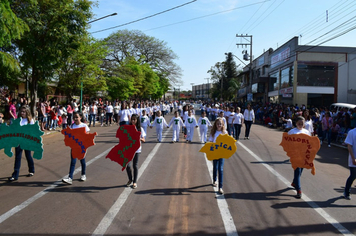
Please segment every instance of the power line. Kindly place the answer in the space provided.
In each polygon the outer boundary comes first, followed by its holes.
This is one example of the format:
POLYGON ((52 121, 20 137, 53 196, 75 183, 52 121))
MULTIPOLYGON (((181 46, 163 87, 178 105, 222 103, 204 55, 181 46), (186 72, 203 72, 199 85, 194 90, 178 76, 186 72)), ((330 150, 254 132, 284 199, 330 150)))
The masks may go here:
POLYGON ((194 18, 178 22, 162 26, 153 28, 144 31, 149 31, 158 29, 170 26, 175 25, 192 21, 208 17, 224 13, 248 7, 259 4, 267 2, 272 0, 267 0, 259 2, 258 2, 246 5, 239 7, 234 8, 223 11, 218 12, 194 18))
POLYGON ((278 5, 265 17, 253 28, 252 27, 251 31, 257 27, 259 25, 260 25, 262 21, 263 21, 275 11, 285 0, 284 0, 278 5))
MULTIPOLYGON (((250 18, 243 26, 239 32, 243 32, 244 27, 251 21, 249 20, 253 20, 252 19, 255 14, 257 14, 258 11, 262 8, 264 4, 263 4, 254 12, 256 13, 252 14, 250 18)), ((272 4, 273 6, 273 3, 272 4)))
POLYGON ((108 30, 120 27, 134 23, 159 15, 176 9, 192 3, 197 1, 198 0, 195 0, 188 2, 178 6, 165 10, 149 16, 132 21, 127 23, 112 27, 97 31, 93 32, 92 33, 92 34, 108 30))
MULTIPOLYGON (((330 24, 328 23, 325 27, 321 28, 320 27, 318 26, 315 27, 311 30, 318 28, 320 28, 318 31, 314 32, 315 33, 309 36, 310 37, 311 37, 318 34, 318 33, 323 31, 327 29, 328 28, 333 27, 331 26, 339 22, 340 21, 346 19, 344 18, 351 14, 354 15, 354 12, 350 12, 350 13, 342 15, 339 15, 340 16, 339 19, 335 19, 335 21, 334 22, 330 24)), ((339 10, 341 11, 341 10, 345 13, 346 11, 344 9, 339 10)), ((338 15, 337 12, 333 13, 336 15, 338 15)), ((348 9, 350 9, 349 7, 348 9)))

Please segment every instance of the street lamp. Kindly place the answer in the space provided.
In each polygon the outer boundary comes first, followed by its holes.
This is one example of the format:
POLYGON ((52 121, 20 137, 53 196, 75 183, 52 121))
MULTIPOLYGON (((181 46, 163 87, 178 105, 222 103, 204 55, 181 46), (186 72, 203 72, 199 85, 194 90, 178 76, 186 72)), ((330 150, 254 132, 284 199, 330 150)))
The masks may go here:
POLYGON ((117 13, 113 13, 109 15, 106 15, 106 16, 96 19, 95 19, 87 23, 89 24, 94 22, 108 17, 117 15, 117 13))
MULTIPOLYGON (((83 102, 83 76, 81 79, 81 87, 80 102, 80 112, 82 112, 83 102)), ((106 16, 96 19, 93 20, 88 22, 88 24, 90 24, 96 21, 98 21, 108 17, 117 15, 117 13, 113 13, 109 15, 106 15, 106 16)))

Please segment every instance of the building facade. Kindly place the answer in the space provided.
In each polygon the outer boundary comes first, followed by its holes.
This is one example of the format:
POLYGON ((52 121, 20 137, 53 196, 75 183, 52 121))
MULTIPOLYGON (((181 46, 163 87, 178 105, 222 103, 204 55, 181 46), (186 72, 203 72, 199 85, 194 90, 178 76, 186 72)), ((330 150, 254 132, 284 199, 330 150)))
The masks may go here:
POLYGON ((210 93, 213 86, 213 84, 209 83, 205 84, 195 85, 192 86, 192 98, 198 100, 210 100, 211 98, 211 97, 210 93))
POLYGON ((242 84, 245 85, 244 80, 249 81, 248 77, 252 77, 251 83, 243 87, 239 92, 239 97, 243 100, 258 102, 267 102, 293 104, 300 104, 319 106, 328 106, 334 102, 355 103, 356 99, 356 48, 346 47, 338 47, 316 46, 298 45, 298 37, 294 37, 274 51, 270 49, 252 62, 252 71, 250 71, 250 65, 244 68, 244 72, 240 74, 242 84), (264 96, 261 91, 265 91, 264 96))

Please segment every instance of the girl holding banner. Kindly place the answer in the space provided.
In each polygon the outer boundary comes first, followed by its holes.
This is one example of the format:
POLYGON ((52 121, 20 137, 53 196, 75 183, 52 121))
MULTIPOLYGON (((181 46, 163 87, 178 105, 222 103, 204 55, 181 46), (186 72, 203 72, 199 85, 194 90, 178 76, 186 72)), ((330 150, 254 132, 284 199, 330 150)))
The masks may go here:
MULTIPOLYGON (((12 177, 7 178, 10 182, 18 180, 21 163, 23 149, 19 146, 15 148, 15 157, 14 172, 12 173, 12 177)), ((34 124, 34 120, 32 118, 31 113, 29 108, 23 105, 20 109, 20 117, 22 118, 20 124, 21 126, 29 124, 34 124)), ((33 158, 32 158, 30 150, 25 150, 24 149, 26 158, 28 165, 29 175, 28 173, 27 177, 31 177, 34 175, 35 171, 33 158)))
MULTIPOLYGON (((222 194, 224 193, 222 188, 223 186, 223 174, 224 158, 219 158, 221 159, 213 160, 213 186, 216 187, 217 185, 217 176, 218 174, 219 184, 218 182, 219 193, 222 194)), ((211 142, 215 143, 217 138, 220 134, 227 134, 226 127, 222 118, 218 117, 214 123, 210 133, 209 142, 211 142)))
MULTIPOLYGON (((75 129, 84 127, 86 132, 88 133, 90 130, 86 123, 82 123, 83 116, 82 113, 77 112, 73 112, 73 115, 74 123, 70 125, 71 130, 72 129, 75 129)), ((71 161, 69 173, 68 178, 61 179, 63 180, 61 181, 67 184, 72 185, 73 174, 74 172, 77 159, 77 157, 73 157, 72 154, 72 149, 71 152, 71 161)), ((85 181, 86 179, 86 165, 85 156, 84 158, 80 160, 81 166, 81 174, 80 181, 85 181)))
MULTIPOLYGON (((310 136, 311 136, 311 134, 308 130, 304 128, 305 124, 305 118, 301 116, 298 116, 296 120, 296 125, 297 127, 293 129, 288 132, 288 135, 297 134, 306 134, 310 136)), ((297 167, 294 171, 294 178, 292 183, 290 184, 296 189, 297 193, 296 198, 301 198, 302 196, 301 186, 300 182, 300 178, 303 171, 303 168, 297 167)))
MULTIPOLYGON (((133 182, 132 188, 137 188, 138 165, 138 161, 141 150, 142 145, 141 144, 139 148, 136 152, 132 161, 127 164, 127 165, 126 169, 129 180, 127 183, 127 187, 129 187, 133 182), (132 162, 133 167, 133 171, 134 175, 132 179, 132 176, 131 163, 132 162)), ((145 142, 146 133, 142 127, 141 128, 141 124, 139 116, 137 114, 133 114, 131 117, 131 121, 130 124, 135 126, 137 130, 141 132, 140 141, 140 145, 142 140, 142 142, 145 142)))

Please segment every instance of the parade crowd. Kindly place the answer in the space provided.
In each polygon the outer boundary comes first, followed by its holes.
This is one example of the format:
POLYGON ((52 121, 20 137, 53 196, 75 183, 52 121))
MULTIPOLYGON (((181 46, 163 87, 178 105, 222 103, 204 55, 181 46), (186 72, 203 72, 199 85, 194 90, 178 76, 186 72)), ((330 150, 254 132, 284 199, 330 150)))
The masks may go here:
MULTIPOLYGON (((345 199, 350 199, 350 187, 356 176, 355 142, 356 108, 350 109, 331 110, 327 107, 310 107, 286 104, 236 103, 227 102, 221 103, 199 103, 199 108, 201 112, 201 116, 198 120, 195 115, 195 108, 191 103, 183 101, 111 101, 99 99, 94 99, 90 102, 83 102, 82 106, 74 99, 61 106, 56 100, 46 101, 40 99, 37 105, 35 117, 32 118, 26 99, 17 100, 13 99, 8 101, 8 110, 6 115, 9 124, 18 117, 22 118, 21 125, 32 124, 38 119, 41 130, 59 130, 64 129, 68 126, 73 129, 83 127, 89 132, 91 126, 134 125, 141 133, 141 142, 145 142, 148 127, 151 128, 155 127, 157 136, 157 142, 162 142, 162 129, 173 127, 172 143, 179 142, 180 131, 184 134, 185 142, 192 143, 195 130, 198 127, 201 135, 200 143, 214 142, 220 134, 227 134, 239 141, 242 126, 245 125, 244 139, 249 141, 252 124, 257 123, 268 127, 282 130, 291 134, 305 134, 318 137, 321 145, 327 140, 327 144, 330 149, 332 141, 341 143, 348 146, 349 156, 350 176, 347 181, 344 194, 345 199), (175 113, 172 119, 167 122, 164 117, 169 113, 175 113)), ((224 157, 213 161, 213 186, 218 187, 218 192, 223 195, 223 175, 224 157)), ((127 185, 137 189, 137 165, 141 149, 140 147, 126 169, 129 180, 127 185), (132 176, 131 164, 135 175, 132 176)), ((20 146, 15 149, 16 153, 14 172, 8 181, 14 181, 18 179, 21 162, 22 150, 20 146)), ((302 197, 300 178, 304 168, 297 168, 294 172, 294 178, 291 185, 297 190, 297 199, 302 197)), ((63 179, 63 183, 72 184, 73 174, 77 158, 71 154, 71 162, 68 178, 63 179)), ((29 168, 28 178, 34 175, 34 166, 30 151, 24 149, 29 168)), ((86 181, 85 166, 85 158, 81 160, 82 170, 81 181, 86 181)), ((0 123, 2 123, 4 115, 0 113, 0 123)))

